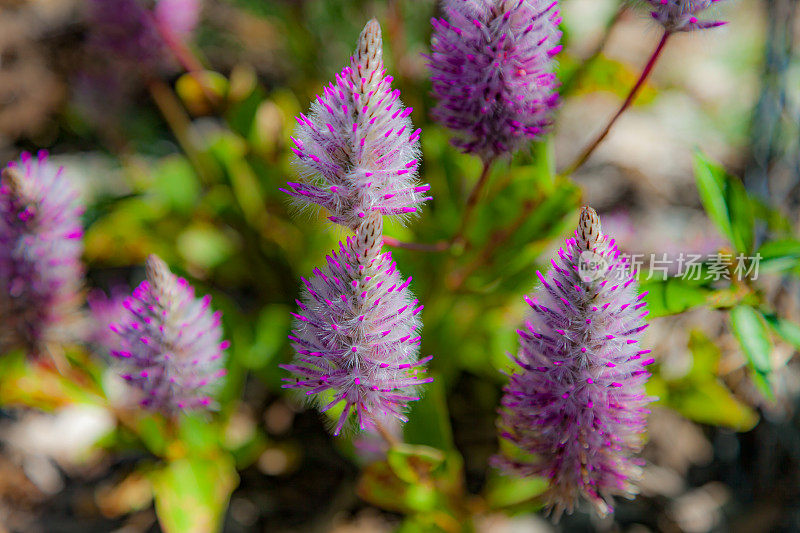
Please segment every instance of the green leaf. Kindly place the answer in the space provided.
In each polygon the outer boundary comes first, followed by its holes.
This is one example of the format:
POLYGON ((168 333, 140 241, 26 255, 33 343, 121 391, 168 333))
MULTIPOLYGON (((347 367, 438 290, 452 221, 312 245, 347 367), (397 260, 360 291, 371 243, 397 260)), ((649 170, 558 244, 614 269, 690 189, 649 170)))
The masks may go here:
POLYGON ((734 308, 730 313, 731 327, 740 344, 751 368, 762 378, 756 382, 768 397, 772 397, 772 393, 767 383, 766 378, 772 370, 770 356, 772 349, 772 344, 766 324, 757 311, 748 305, 741 305, 734 308))
POLYGON ((148 414, 139 420, 137 428, 139 437, 151 453, 158 456, 163 456, 166 452, 168 441, 167 440, 169 429, 165 420, 161 415, 155 414, 148 414))
POLYGON ((193 413, 189 412, 181 415, 179 421, 179 433, 181 441, 190 449, 194 455, 211 454, 219 447, 219 436, 221 432, 219 426, 214 423, 210 422, 207 413, 193 413))
POLYGON ((700 423, 728 427, 738 431, 747 431, 755 425, 760 417, 751 407, 737 399, 733 394, 717 377, 717 368, 721 353, 719 348, 700 330, 693 330, 690 334, 689 346, 692 356, 692 365, 688 373, 676 379, 667 379, 662 375, 655 375, 648 384, 648 394, 658 394, 661 403, 675 410, 687 418, 700 423))
POLYGON ((427 477, 445 461, 445 454, 441 451, 427 446, 413 445, 403 443, 392 447, 387 453, 387 462, 397 477, 403 481, 411 484, 419 482, 421 477, 427 477))
POLYGON ((755 217, 766 222, 769 231, 780 234, 790 233, 792 230, 792 223, 781 211, 768 203, 755 196, 750 198, 755 217))
POLYGON ((709 217, 723 235, 733 242, 732 230, 725 195, 725 185, 724 170, 706 158, 699 150, 694 156, 694 172, 699 195, 702 203, 709 217))
POLYGON ((747 431, 753 428, 759 419, 758 415, 752 408, 736 399, 728 388, 715 378, 692 384, 692 386, 671 391, 669 397, 668 405, 687 418, 696 422, 718 426, 724 426, 739 431, 747 431))
POLYGON ((221 455, 210 459, 186 458, 178 459, 169 463, 162 469, 151 473, 151 481, 154 492, 156 512, 162 529, 167 533, 213 533, 221 531, 222 522, 231 493, 238 483, 238 479, 233 460, 229 455, 221 455))
POLYGON ((388 453, 386 461, 378 461, 365 466, 358 484, 357 493, 364 500, 382 508, 407 513, 443 513, 452 515, 449 508, 451 502, 460 501, 464 494, 463 477, 463 461, 457 452, 446 453, 426 446, 416 446, 401 444, 393 447, 388 453))
POLYGON ((694 166, 696 182, 701 201, 710 218, 722 235, 728 239, 737 251, 744 253, 748 253, 752 250, 754 242, 754 229, 755 211, 752 200, 749 196, 740 180, 728 174, 722 167, 708 159, 701 152, 696 152, 694 158, 694 166))
POLYGON ((501 476, 493 471, 488 481, 485 491, 487 503, 491 509, 502 509, 515 506, 533 499, 542 494, 548 488, 549 484, 548 479, 541 477, 526 477, 522 478, 507 476, 501 476))
POLYGON ((555 159, 555 143, 552 136, 547 136, 544 140, 533 143, 532 148, 534 175, 537 179, 541 191, 548 194, 554 193, 555 187, 555 178, 556 174, 555 159))
POLYGON ((757 251, 761 256, 759 266, 763 271, 778 271, 791 269, 800 267, 800 240, 791 238, 765 242, 757 251))
POLYGON ((196 173, 187 159, 179 155, 172 155, 162 159, 156 169, 153 186, 155 191, 170 207, 183 214, 190 214, 196 207, 200 191, 200 187, 196 173))
POLYGON ((755 221, 754 210, 750 198, 741 181, 731 176, 726 176, 726 183, 728 187, 728 206, 734 245, 737 251, 744 253, 749 253, 753 250, 755 239, 755 221))
POLYGON ((774 314, 763 314, 763 316, 769 326, 782 338, 796 349, 800 351, 800 325, 790 321, 781 318, 774 314))
POLYGON ((692 355, 692 365, 687 377, 700 381, 704 381, 712 378, 716 378, 718 363, 721 357, 721 352, 718 346, 700 330, 695 329, 690 332, 688 347, 692 355))
POLYGON ((691 308, 701 306, 707 303, 713 291, 693 281, 677 277, 670 277, 665 280, 661 279, 643 280, 640 285, 640 290, 649 292, 645 298, 648 304, 647 308, 650 312, 650 317, 667 316, 681 313, 691 308))
POLYGON ((229 235, 212 225, 203 223, 196 223, 188 228, 177 237, 177 248, 183 258, 191 264, 204 269, 211 269, 226 261, 235 250, 236 246, 229 235))

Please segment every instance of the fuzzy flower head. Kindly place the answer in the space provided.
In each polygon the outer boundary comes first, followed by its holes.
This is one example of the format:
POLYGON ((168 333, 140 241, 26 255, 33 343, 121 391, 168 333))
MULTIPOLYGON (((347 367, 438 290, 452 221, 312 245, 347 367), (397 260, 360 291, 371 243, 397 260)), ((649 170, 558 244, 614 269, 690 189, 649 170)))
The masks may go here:
POLYGON ((371 211, 403 217, 417 211, 422 203, 430 198, 424 195, 430 186, 419 184, 417 179, 420 129, 414 130, 410 120, 411 108, 405 108, 399 98, 399 91, 391 88, 392 77, 387 75, 383 66, 381 32, 379 24, 373 19, 364 27, 349 66, 336 76, 335 82, 326 87, 313 104, 309 116, 302 114, 297 118, 298 125, 293 150, 296 155, 296 165, 305 181, 288 183, 288 189, 282 189, 304 205, 316 204, 328 210, 331 221, 355 230, 371 211))
POLYGON ((84 270, 81 262, 83 233, 80 219, 82 208, 78 201, 78 193, 61 167, 56 167, 49 163, 47 153, 41 151, 36 158, 24 152, 19 161, 10 162, 0 177, 0 286, 0 353, 10 346, 24 346, 34 354, 39 352, 48 341, 61 338, 63 327, 75 317, 84 270))
POLYGON ((221 316, 219 312, 212 312, 210 308, 210 296, 195 299, 194 290, 185 279, 176 277, 159 257, 151 255, 146 262, 146 278, 123 304, 129 313, 127 319, 119 323, 112 323, 109 328, 120 336, 119 348, 111 352, 125 364, 126 370, 122 377, 143 393, 142 406, 170 415, 186 410, 206 408, 212 404, 210 393, 216 381, 225 374, 223 363, 224 350, 229 346, 228 341, 222 341, 221 316))
POLYGON ((382 216, 372 211, 353 237, 340 244, 339 251, 329 254, 325 267, 315 269, 312 279, 303 279, 305 289, 290 339, 297 354, 292 364, 282 366, 294 375, 286 379, 284 387, 301 391, 313 399, 323 413, 341 402, 345 405, 334 429, 335 436, 340 433, 352 412, 360 430, 373 430, 378 425, 389 427, 393 419, 404 423, 408 402, 418 399, 419 386, 432 380, 424 376, 424 366, 431 357, 418 360, 420 323, 418 315, 422 308, 407 289, 412 278, 403 281, 389 252, 381 253, 382 235, 382 216))
POLYGON ((697 18, 698 14, 721 0, 646 0, 652 7, 651 16, 663 26, 668 33, 706 29, 724 25, 727 22, 715 20, 708 20, 702 21, 697 18))
POLYGON ((558 26, 561 20, 557 0, 449 0, 444 5, 445 19, 433 19, 432 53, 429 62, 434 95, 438 101, 432 115, 438 122, 456 132, 453 144, 464 152, 480 155, 485 161, 506 153, 513 153, 525 143, 542 137, 552 123, 552 113, 558 102, 558 82, 553 71, 553 59, 561 49, 558 26))
POLYGON ((531 312, 519 331, 520 349, 514 360, 517 366, 504 390, 500 421, 501 435, 517 448, 519 453, 495 457, 494 464, 507 472, 525 476, 541 476, 550 479, 548 503, 557 518, 564 510, 571 512, 579 498, 587 500, 601 516, 611 511, 614 495, 632 497, 636 492, 635 482, 639 476, 641 462, 633 456, 641 449, 646 425, 647 405, 652 399, 645 394, 644 386, 649 374, 646 367, 654 361, 640 345, 641 334, 646 327, 643 294, 639 295, 635 274, 626 258, 621 255, 613 239, 602 234, 598 215, 591 208, 583 207, 575 237, 567 240, 545 277, 537 272, 542 286, 527 300, 531 312))

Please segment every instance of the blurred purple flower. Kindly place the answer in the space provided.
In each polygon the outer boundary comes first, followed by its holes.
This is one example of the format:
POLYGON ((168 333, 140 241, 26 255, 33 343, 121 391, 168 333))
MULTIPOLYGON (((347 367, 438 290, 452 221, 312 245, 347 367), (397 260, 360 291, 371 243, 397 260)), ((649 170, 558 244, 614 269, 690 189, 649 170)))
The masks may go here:
POLYGON ((185 279, 176 277, 162 260, 151 254, 146 263, 146 279, 133 291, 133 295, 124 301, 124 306, 129 312, 126 320, 111 324, 110 328, 122 338, 112 353, 128 367, 122 377, 144 393, 143 406, 172 416, 180 411, 209 407, 213 401, 209 395, 215 382, 225 374, 223 363, 224 350, 229 346, 228 341, 222 341, 221 316, 219 312, 213 313, 210 308, 210 296, 195 298, 193 289, 185 279))
POLYGON ((41 151, 35 158, 27 152, 22 154, 20 160, 9 163, 0 180, 0 286, 0 353, 10 346, 24 346, 36 355, 75 317, 84 271, 81 262, 83 233, 80 219, 83 209, 78 200, 78 193, 62 168, 49 164, 47 152, 41 151))
POLYGON ((165 52, 163 40, 160 36, 151 14, 139 0, 89 0, 90 45, 104 56, 111 56, 115 61, 120 62, 129 68, 138 68, 144 71, 157 69, 160 65, 165 52))
POLYGON ((202 0, 158 0, 154 10, 154 17, 157 24, 162 32, 173 34, 180 38, 186 38, 193 32, 199 22, 202 9, 202 0))
POLYGON ((91 322, 89 328, 87 341, 103 349, 104 355, 119 346, 119 336, 109 328, 109 323, 121 323, 127 318, 128 312, 124 304, 130 293, 128 288, 121 285, 111 287, 110 295, 100 289, 95 289, 89 292, 87 296, 91 322))
POLYGON ((643 294, 639 295, 635 274, 626 258, 621 256, 613 239, 602 235, 599 218, 593 208, 583 207, 577 232, 559 252, 560 264, 555 261, 545 277, 537 272, 542 285, 535 296, 526 299, 532 310, 519 334, 520 350, 514 360, 519 368, 510 378, 503 397, 500 424, 502 436, 516 446, 525 457, 508 454, 492 459, 495 465, 508 472, 526 476, 543 476, 551 481, 547 502, 558 518, 564 510, 571 512, 577 500, 582 497, 589 501, 601 516, 611 510, 613 494, 631 497, 636 493, 635 482, 639 476, 641 462, 632 456, 641 449, 646 425, 647 403, 654 400, 645 394, 644 386, 649 374, 645 368, 654 361, 638 343, 646 326, 643 294))
POLYGON ((445 2, 444 9, 447 18, 433 19, 432 54, 429 61, 434 96, 439 100, 432 113, 436 121, 458 133, 452 143, 464 152, 480 155, 485 162, 505 153, 512 153, 527 141, 538 139, 551 126, 553 109, 558 105, 557 80, 553 71, 553 59, 561 49, 558 26, 561 20, 557 0, 450 0, 445 2))
POLYGON ((314 270, 314 276, 309 280, 304 279, 305 290, 291 337, 297 355, 293 363, 281 366, 292 373, 294 377, 285 378, 285 388, 300 390, 313 399, 323 413, 343 401, 345 406, 334 428, 334 434, 338 436, 353 411, 359 428, 365 430, 390 427, 392 419, 404 422, 408 402, 418 399, 418 387, 432 379, 424 377, 424 366, 430 358, 417 359, 420 341, 417 331, 420 326, 418 314, 422 308, 407 289, 411 279, 403 281, 389 252, 381 254, 382 236, 382 215, 373 211, 354 236, 341 243, 339 252, 327 256, 327 266, 314 270))
POLYGON ((698 30, 716 27, 726 24, 726 22, 715 20, 701 21, 695 16, 721 0, 646 0, 652 7, 651 15, 657 21, 670 33, 698 30))
POLYGON ((301 175, 311 181, 299 183, 289 182, 286 192, 304 204, 317 204, 330 212, 329 220, 355 230, 370 211, 376 211, 386 215, 404 216, 417 211, 419 205, 430 198, 423 195, 430 187, 417 182, 420 129, 414 130, 410 120, 411 108, 404 108, 399 98, 399 91, 391 88, 392 77, 386 76, 383 65, 381 32, 379 24, 373 19, 364 27, 350 66, 345 68, 314 102, 309 117, 303 114, 297 118, 298 126, 293 150, 297 157, 296 163, 301 175))

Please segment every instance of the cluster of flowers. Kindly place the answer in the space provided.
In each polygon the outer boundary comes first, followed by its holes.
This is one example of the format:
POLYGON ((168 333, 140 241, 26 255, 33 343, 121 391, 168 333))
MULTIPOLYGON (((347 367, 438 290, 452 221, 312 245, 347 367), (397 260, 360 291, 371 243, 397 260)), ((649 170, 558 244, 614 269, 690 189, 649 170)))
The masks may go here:
MULTIPOLYGON (((305 283, 291 338, 296 354, 283 387, 305 392, 323 411, 343 407, 332 432, 339 434, 351 419, 364 431, 404 423, 409 402, 418 399, 429 357, 419 359, 420 306, 383 246, 383 216, 406 218, 420 210, 430 186, 418 182, 419 135, 384 68, 380 26, 374 19, 365 26, 351 61, 314 102, 309 115, 299 115, 294 151, 301 182, 290 182, 285 191, 301 204, 324 207, 330 220, 353 231, 305 283)), ((634 456, 641 449, 649 398, 643 390, 652 359, 639 343, 646 313, 633 270, 610 237, 602 234, 598 214, 583 207, 577 231, 559 252, 536 294, 527 299, 531 313, 518 333, 520 345, 499 411, 501 435, 514 446, 492 460, 502 470, 522 475, 540 475, 550 479, 549 503, 556 513, 571 511, 580 497, 590 502, 601 515, 610 511, 614 495, 633 496, 640 463, 634 456), (581 276, 581 262, 587 253, 601 260, 591 276, 581 276)), ((429 64, 437 105, 433 113, 438 121, 455 131, 454 145, 489 162, 546 133, 559 100, 553 60, 561 49, 557 0, 445 0, 445 18, 433 20, 434 33, 429 64)), ((37 357, 46 352, 79 309, 83 275, 79 196, 62 168, 53 167, 44 152, 9 163, 0 180, 0 352, 20 347, 37 357)), ((126 366, 122 377, 141 392, 141 404, 171 416, 183 410, 212 406, 213 386, 224 373, 221 315, 210 310, 210 297, 198 298, 187 281, 174 275, 160 258, 151 255, 146 264, 146 279, 126 298, 93 297, 90 306, 111 329, 95 338, 126 366)), ((106 48, 140 62, 157 56, 166 34, 186 35, 196 23, 200 3, 195 0, 160 0, 152 13, 135 0, 114 3, 95 0, 94 14, 105 30, 95 34, 106 48)), ((718 0, 650 0, 652 15, 668 34, 720 26, 722 21, 699 21, 696 15, 718 0)))
MULTIPOLYGON (((0 352, 23 348, 33 357, 46 356, 51 346, 73 340, 66 335, 78 321, 83 282, 81 206, 77 189, 63 167, 52 166, 45 151, 35 157, 26 153, 3 169, 0 185, 0 352)), ((125 364, 122 377, 142 393, 141 405, 171 416, 183 410, 210 406, 213 402, 209 394, 215 381, 224 374, 222 359, 228 341, 221 341, 220 315, 209 310, 210 296, 198 300, 187 281, 173 275, 161 259, 151 256, 147 261, 146 278, 127 299, 117 295, 115 301, 95 297, 91 301, 96 322, 104 324, 115 335, 102 335, 95 338, 125 364)))
MULTIPOLYGON (((613 495, 633 496, 640 468, 634 456, 641 448, 649 399, 643 389, 649 375, 645 367, 654 361, 638 344, 641 332, 646 328, 643 295, 637 295, 636 273, 608 236, 601 235, 599 217, 591 208, 583 208, 575 239, 569 239, 546 276, 539 275, 542 286, 536 295, 527 299, 532 311, 520 333, 520 351, 513 359, 517 371, 510 376, 501 405, 500 434, 514 446, 492 460, 503 471, 525 476, 538 475, 551 479, 547 502, 558 517, 564 510, 571 512, 578 499, 585 498, 601 516, 610 511, 613 495), (588 253, 602 268, 582 277, 581 270, 588 253)), ((557 84, 552 61, 560 50, 558 0, 443 0, 445 18, 433 19, 432 53, 429 59, 434 96, 438 100, 433 117, 456 133, 452 143, 465 152, 480 156, 487 163, 540 137, 552 123, 552 112, 558 103, 557 84)), ((719 0, 647 0, 652 6, 652 16, 668 34, 717 27, 725 22, 698 20, 697 15, 719 0)))
POLYGON ((313 399, 323 412, 343 403, 343 409, 332 431, 338 435, 352 417, 360 430, 381 430, 405 421, 408 403, 419 398, 419 386, 430 381, 425 375, 425 365, 430 358, 418 359, 421 307, 408 288, 412 278, 403 280, 389 252, 383 252, 383 215, 406 216, 417 211, 429 186, 419 184, 416 177, 419 163, 419 130, 413 130, 410 119, 411 108, 404 108, 383 66, 381 29, 374 19, 364 27, 350 62, 313 105, 309 116, 299 116, 294 150, 299 173, 314 182, 289 183, 286 192, 302 203, 323 206, 330 214, 328 219, 356 232, 327 257, 326 265, 313 271, 311 279, 303 279, 304 291, 290 339, 297 353, 294 363, 282 366, 294 375, 285 379, 284 387, 301 391, 313 399))

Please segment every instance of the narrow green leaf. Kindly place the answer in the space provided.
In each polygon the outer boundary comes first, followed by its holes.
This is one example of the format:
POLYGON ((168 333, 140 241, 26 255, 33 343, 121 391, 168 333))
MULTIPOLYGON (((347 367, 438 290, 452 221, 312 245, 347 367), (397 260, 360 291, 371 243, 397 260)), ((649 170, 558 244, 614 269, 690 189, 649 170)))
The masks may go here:
POLYGON ((758 415, 752 408, 736 399, 728 388, 719 382, 715 377, 671 391, 666 404, 692 421, 711 425, 728 427, 737 431, 747 431, 753 428, 758 421, 758 415))
POLYGON ((491 476, 488 481, 485 491, 487 504, 493 509, 503 509, 517 505, 541 495, 548 488, 549 484, 547 479, 543 477, 529 477, 521 478, 505 476, 492 472, 491 476))
POLYGON ((222 522, 230 495, 238 483, 238 479, 233 460, 228 454, 209 459, 185 458, 176 460, 169 463, 162 469, 151 474, 151 481, 154 491, 156 512, 161 526, 165 533, 215 533, 221 530, 222 522))
POLYGON ((792 238, 788 238, 765 242, 757 251, 761 256, 759 266, 763 271, 778 271, 787 270, 800 267, 800 240, 792 238))
POLYGON ((800 325, 790 321, 781 318, 774 314, 763 314, 763 316, 769 326, 782 338, 798 350, 800 350, 800 325))
POLYGON ((694 172, 699 195, 702 203, 709 217, 716 226, 722 235, 726 237, 732 242, 734 241, 728 208, 725 196, 725 183, 724 170, 720 167, 706 158, 699 150, 694 156, 694 172))
POLYGON ((732 328, 746 356, 750 367, 762 378, 755 381, 767 396, 773 397, 766 378, 772 370, 770 356, 772 349, 772 344, 766 324, 757 311, 748 305, 741 305, 734 308, 730 314, 732 328))
POLYGON ((739 253, 750 253, 754 245, 754 229, 756 208, 753 200, 749 195, 739 179, 728 174, 724 168, 708 159, 701 152, 695 152, 694 165, 696 181, 700 198, 706 211, 723 236, 725 236, 739 253))
POLYGON ((755 223, 754 210, 749 196, 740 180, 730 176, 726 176, 727 191, 728 193, 727 199, 734 246, 739 253, 750 253, 754 248, 755 231, 754 227, 755 223))

